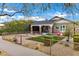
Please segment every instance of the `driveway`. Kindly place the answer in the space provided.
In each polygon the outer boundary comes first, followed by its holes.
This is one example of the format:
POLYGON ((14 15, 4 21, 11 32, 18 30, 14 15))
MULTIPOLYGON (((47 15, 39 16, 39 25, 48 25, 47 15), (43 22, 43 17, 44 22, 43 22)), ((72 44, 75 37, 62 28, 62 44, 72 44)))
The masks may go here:
POLYGON ((45 56, 47 55, 43 53, 36 50, 30 49, 16 44, 14 44, 10 42, 3 40, 1 36, 0 37, 0 49, 3 50, 7 51, 9 54, 9 55, 14 56, 45 56))

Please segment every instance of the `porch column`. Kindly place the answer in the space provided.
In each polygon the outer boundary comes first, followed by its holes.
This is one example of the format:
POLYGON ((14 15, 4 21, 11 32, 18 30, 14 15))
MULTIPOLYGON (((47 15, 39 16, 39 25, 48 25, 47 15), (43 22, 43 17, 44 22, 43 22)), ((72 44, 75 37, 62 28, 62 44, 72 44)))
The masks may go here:
POLYGON ((33 34, 33 28, 32 27, 34 26, 31 26, 31 34, 33 34))
POLYGON ((39 25, 39 31, 40 35, 42 32, 42 28, 41 27, 43 26, 39 25))
POLYGON ((52 33, 52 26, 54 25, 50 25, 49 32, 51 35, 52 33))

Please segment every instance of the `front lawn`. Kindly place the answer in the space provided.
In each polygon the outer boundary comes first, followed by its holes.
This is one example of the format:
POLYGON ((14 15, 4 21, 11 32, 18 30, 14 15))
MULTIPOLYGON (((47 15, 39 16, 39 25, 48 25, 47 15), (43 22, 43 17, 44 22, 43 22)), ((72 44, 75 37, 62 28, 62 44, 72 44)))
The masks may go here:
POLYGON ((61 40, 65 37, 60 36, 62 37, 59 36, 49 35, 41 35, 43 36, 33 37, 29 39, 40 42, 44 42, 43 43, 47 40, 51 41, 52 45, 53 44, 59 41, 60 40, 61 40))

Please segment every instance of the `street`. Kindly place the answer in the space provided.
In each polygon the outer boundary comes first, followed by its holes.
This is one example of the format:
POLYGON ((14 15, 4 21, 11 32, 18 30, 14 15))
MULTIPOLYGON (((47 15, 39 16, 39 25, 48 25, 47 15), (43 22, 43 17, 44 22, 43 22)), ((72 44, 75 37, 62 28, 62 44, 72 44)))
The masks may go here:
POLYGON ((7 51, 9 55, 14 56, 45 56, 47 55, 43 53, 36 50, 30 49, 31 48, 26 48, 26 47, 15 44, 1 39, 3 38, 0 36, 0 49, 7 51))

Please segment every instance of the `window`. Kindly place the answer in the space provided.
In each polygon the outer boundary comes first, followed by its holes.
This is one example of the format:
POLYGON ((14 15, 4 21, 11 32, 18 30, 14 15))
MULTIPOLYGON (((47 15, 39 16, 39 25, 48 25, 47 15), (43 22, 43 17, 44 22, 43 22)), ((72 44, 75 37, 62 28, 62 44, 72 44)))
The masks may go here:
POLYGON ((61 26, 64 28, 65 28, 65 26, 61 26))
POLYGON ((61 25, 60 27, 60 31, 63 32, 65 32, 66 28, 66 26, 65 25, 61 25))

